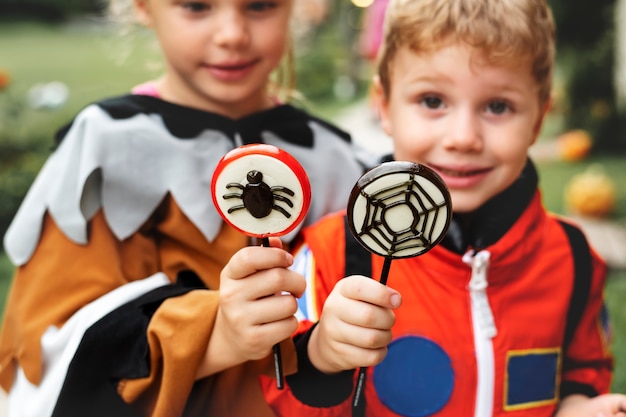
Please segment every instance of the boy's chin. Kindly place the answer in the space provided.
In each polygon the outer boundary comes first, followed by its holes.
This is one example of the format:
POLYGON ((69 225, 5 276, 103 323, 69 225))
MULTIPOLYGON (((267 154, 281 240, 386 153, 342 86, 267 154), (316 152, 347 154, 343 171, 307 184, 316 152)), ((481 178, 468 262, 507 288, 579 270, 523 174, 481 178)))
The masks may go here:
POLYGON ((451 196, 453 212, 459 214, 470 213, 475 211, 484 205, 489 199, 488 197, 481 197, 474 195, 469 196, 459 195, 463 193, 456 193, 451 190, 451 196))

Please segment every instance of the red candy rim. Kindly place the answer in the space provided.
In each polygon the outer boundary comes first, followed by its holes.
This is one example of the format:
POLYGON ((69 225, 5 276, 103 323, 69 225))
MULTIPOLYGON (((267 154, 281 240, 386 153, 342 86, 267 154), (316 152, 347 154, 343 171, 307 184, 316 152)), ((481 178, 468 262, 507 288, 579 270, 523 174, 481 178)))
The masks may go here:
POLYGON ((218 163, 214 172, 211 183, 211 191, 213 203, 220 215, 226 223, 242 233, 247 235, 261 238, 286 235, 293 230, 302 222, 308 211, 311 200, 311 192, 309 180, 305 170, 295 158, 287 152, 273 145, 265 144, 248 144, 236 148, 230 151, 223 156, 218 163), (289 225, 283 230, 261 234, 257 234, 243 229, 232 222, 222 210, 218 202, 216 194, 216 184, 219 177, 227 166, 231 163, 244 157, 253 155, 259 155, 271 157, 283 163, 293 172, 299 183, 302 191, 302 208, 299 213, 289 225))

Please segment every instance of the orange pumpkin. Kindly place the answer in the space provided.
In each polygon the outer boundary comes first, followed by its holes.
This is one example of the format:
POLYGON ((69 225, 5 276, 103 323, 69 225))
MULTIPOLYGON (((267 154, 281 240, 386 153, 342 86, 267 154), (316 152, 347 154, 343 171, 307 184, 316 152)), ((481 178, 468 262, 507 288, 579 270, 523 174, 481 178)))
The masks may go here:
POLYGON ((1 90, 8 86, 10 82, 11 78, 8 72, 1 69, 0 70, 0 90, 1 90))
POLYGON ((588 154, 592 145, 592 139, 588 132, 582 129, 576 129, 565 133, 558 137, 557 142, 559 155, 563 160, 570 161, 577 161, 585 158, 588 154))
POLYGON ((565 189, 564 197, 567 209, 571 212, 583 216, 600 218, 608 216, 613 210, 615 205, 616 195, 615 186, 612 179, 606 174, 600 165, 595 164, 590 166, 583 172, 572 177, 565 189))

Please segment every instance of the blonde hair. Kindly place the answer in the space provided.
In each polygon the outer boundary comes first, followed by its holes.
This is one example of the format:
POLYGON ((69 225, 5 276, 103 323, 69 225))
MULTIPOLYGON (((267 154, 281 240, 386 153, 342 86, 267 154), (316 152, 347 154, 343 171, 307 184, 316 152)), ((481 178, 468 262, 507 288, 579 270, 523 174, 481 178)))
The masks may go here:
MULTIPOLYGON (((278 67, 273 73, 268 85, 269 93, 280 101, 288 102, 295 98, 299 98, 299 94, 296 90, 296 77, 293 35, 290 34, 286 51, 278 67)), ((135 13, 133 0, 108 0, 107 8, 107 13, 109 20, 120 26, 123 34, 130 34, 136 28, 140 26, 135 13)), ((300 21, 295 17, 292 21, 292 27, 301 27, 300 21)), ((294 5, 294 10, 293 14, 296 15, 299 9, 294 5)), ((295 3, 311 0, 294 0, 295 3)))
POLYGON ((383 43, 378 59, 378 74, 385 94, 389 95, 391 66, 397 51, 406 46, 415 53, 430 52, 453 43, 464 43, 481 52, 480 56, 492 63, 530 63, 532 73, 539 87, 539 99, 543 104, 550 99, 555 50, 555 27, 551 11, 546 0, 391 0, 386 11, 383 43))

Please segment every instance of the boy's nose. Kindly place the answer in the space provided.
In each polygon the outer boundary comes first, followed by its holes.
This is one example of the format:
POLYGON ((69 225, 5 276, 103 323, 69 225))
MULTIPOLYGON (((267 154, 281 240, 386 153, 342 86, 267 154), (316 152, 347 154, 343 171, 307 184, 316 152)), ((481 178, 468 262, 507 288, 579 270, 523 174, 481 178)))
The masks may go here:
POLYGON ((447 149, 454 150, 461 152, 480 152, 483 147, 483 140, 480 125, 479 116, 470 111, 463 111, 455 114, 449 121, 448 135, 444 141, 444 145, 447 149))
POLYGON ((216 27, 214 35, 214 39, 217 44, 224 46, 237 46, 246 45, 249 41, 249 33, 245 18, 236 12, 229 11, 221 14, 217 19, 219 23, 216 27))

